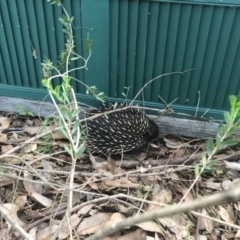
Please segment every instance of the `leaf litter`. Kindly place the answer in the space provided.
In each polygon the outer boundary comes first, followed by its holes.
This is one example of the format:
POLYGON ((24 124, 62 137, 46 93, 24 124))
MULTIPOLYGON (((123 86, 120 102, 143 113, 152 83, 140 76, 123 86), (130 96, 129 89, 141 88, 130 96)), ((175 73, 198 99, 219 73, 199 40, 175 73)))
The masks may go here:
MULTIPOLYGON (((70 235, 75 239, 86 239, 89 235, 134 215, 155 210, 170 205, 178 204, 186 193, 195 178, 194 169, 205 150, 204 145, 205 139, 184 139, 179 136, 167 135, 144 151, 108 157, 96 156, 86 153, 77 161, 74 175, 73 194, 71 204, 74 211, 67 213, 67 207, 69 203, 69 172, 71 168, 71 157, 63 150, 67 140, 57 132, 44 136, 26 144, 25 142, 43 132, 53 130, 57 126, 53 124, 44 128, 41 119, 18 117, 11 118, 10 114, 0 113, 0 143, 1 155, 6 154, 0 160, 1 211, 11 217, 12 221, 22 227, 32 238, 37 240, 50 239, 54 236, 58 239, 70 239, 70 235), (8 153, 17 148, 16 152, 8 153), (68 220, 63 222, 67 215, 68 220)), ((240 202, 233 202, 225 205, 203 209, 197 213, 191 212, 137 224, 104 239, 129 239, 133 240, 158 239, 198 239, 240 239, 240 202)), ((239 145, 222 150, 213 157, 212 166, 206 169, 197 183, 186 196, 184 201, 189 203, 194 199, 232 188, 240 184, 239 159, 240 150, 239 145)), ((20 235, 5 219, 0 225, 0 239, 15 239, 20 235)))

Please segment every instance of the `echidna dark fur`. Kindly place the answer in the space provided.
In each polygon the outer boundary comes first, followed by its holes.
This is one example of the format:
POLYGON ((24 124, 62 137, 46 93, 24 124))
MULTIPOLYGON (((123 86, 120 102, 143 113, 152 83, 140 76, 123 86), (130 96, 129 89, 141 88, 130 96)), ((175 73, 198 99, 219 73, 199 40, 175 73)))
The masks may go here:
MULTIPOLYGON (((157 139, 159 135, 159 131, 157 125, 143 113, 143 111, 139 109, 129 107, 129 108, 120 110, 112 113, 102 115, 98 117, 91 120, 86 121, 86 133, 88 145, 88 150, 92 153, 115 154, 132 151, 140 148, 147 145, 147 143, 157 139)), ((93 110, 88 113, 86 117, 94 116, 93 115, 110 111, 114 109, 113 105, 107 105, 93 110)), ((116 109, 120 109, 127 106, 126 104, 119 104, 116 109)))

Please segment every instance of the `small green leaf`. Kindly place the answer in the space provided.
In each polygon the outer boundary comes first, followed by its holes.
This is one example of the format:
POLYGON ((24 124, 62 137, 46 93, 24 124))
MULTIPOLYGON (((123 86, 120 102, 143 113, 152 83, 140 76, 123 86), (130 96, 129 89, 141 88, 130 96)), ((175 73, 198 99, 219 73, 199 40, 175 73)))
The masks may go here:
POLYGON ((107 114, 104 114, 104 116, 107 120, 109 118, 107 114))
POLYGON ((221 147, 221 138, 218 136, 216 136, 216 147, 218 151, 221 147))
POLYGON ((200 168, 199 164, 196 164, 195 167, 195 175, 196 177, 199 176, 200 168))
POLYGON ((65 119, 67 119, 70 123, 72 120, 72 115, 70 111, 65 107, 63 108, 60 109, 60 110, 65 119))
POLYGON ((75 131, 79 128, 80 124, 80 120, 76 120, 74 124, 71 132, 72 134, 76 132, 75 131))
POLYGON ((79 158, 81 155, 82 157, 82 155, 86 148, 85 146, 81 146, 77 151, 75 155, 76 158, 79 158))
POLYGON ((226 140, 222 142, 222 146, 232 146, 238 144, 240 141, 235 139, 228 139, 230 140, 226 140))
POLYGON ((74 61, 79 59, 81 57, 73 57, 69 59, 72 61, 74 61))
POLYGON ((76 117, 78 115, 80 115, 78 114, 82 111, 81 108, 77 108, 79 109, 74 110, 72 114, 73 117, 76 117))
POLYGON ((118 103, 116 101, 114 105, 113 104, 113 109, 116 109, 118 105, 118 103))
POLYGON ((24 106, 19 104, 18 104, 14 106, 16 107, 14 108, 19 109, 24 109, 24 106))
POLYGON ((59 131, 62 135, 68 139, 69 139, 69 137, 67 133, 63 128, 62 126, 59 130, 59 131))
POLYGON ((205 165, 207 161, 207 160, 205 153, 202 157, 201 161, 203 165, 205 165))
POLYGON ((228 131, 226 135, 225 134, 225 138, 227 138, 231 136, 235 133, 237 127, 236 126, 232 126, 228 131))
POLYGON ((71 149, 66 145, 64 145, 64 148, 68 154, 72 157, 73 157, 73 154, 71 149))
POLYGON ((210 137, 207 141, 207 151, 209 157, 212 153, 213 149, 213 139, 211 138, 210 137))
POLYGON ((229 112, 224 112, 224 118, 226 123, 229 124, 230 122, 231 117, 229 112))
POLYGON ((237 127, 239 127, 240 125, 240 120, 238 120, 234 125, 237 127))

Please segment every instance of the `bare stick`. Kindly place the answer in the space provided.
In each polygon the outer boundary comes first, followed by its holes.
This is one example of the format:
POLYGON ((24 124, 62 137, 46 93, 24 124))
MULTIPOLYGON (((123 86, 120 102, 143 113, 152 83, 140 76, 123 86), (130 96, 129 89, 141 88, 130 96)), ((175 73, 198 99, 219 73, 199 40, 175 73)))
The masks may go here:
POLYGON ((152 79, 145 84, 144 85, 135 96, 132 101, 131 101, 129 105, 132 105, 136 99, 146 86, 150 84, 152 82, 156 80, 165 76, 176 74, 182 74, 182 75, 187 72, 192 70, 194 69, 190 69, 182 72, 174 72, 170 73, 162 74, 152 79))
POLYGON ((96 240, 101 239, 107 236, 115 233, 125 228, 144 222, 154 220, 159 218, 168 217, 178 214, 188 212, 192 210, 198 210, 206 207, 210 207, 216 205, 227 203, 231 201, 238 201, 240 198, 240 187, 225 191, 226 192, 219 193, 205 197, 200 200, 198 199, 191 202, 186 202, 179 205, 169 206, 162 209, 156 210, 125 219, 126 220, 113 224, 99 232, 86 239, 89 240, 96 240))

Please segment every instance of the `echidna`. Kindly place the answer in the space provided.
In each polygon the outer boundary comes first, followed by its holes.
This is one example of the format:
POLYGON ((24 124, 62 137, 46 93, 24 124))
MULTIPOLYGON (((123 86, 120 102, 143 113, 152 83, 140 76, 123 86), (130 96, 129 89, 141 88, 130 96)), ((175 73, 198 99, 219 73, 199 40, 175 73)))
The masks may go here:
POLYGON ((87 117, 93 116, 93 115, 110 111, 115 109, 120 110, 108 114, 104 114, 91 120, 86 120, 86 133, 88 145, 88 150, 93 153, 114 154, 122 153, 123 152, 127 152, 138 149, 146 145, 150 142, 158 138, 159 134, 158 126, 150 119, 144 114, 142 110, 135 108, 130 107, 126 109, 121 109, 127 106, 126 104, 122 104, 114 108, 113 105, 105 106, 93 110, 88 113, 87 117))

